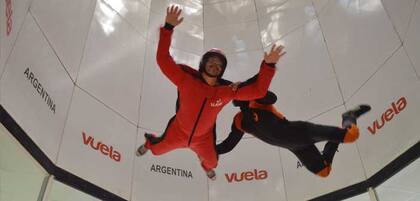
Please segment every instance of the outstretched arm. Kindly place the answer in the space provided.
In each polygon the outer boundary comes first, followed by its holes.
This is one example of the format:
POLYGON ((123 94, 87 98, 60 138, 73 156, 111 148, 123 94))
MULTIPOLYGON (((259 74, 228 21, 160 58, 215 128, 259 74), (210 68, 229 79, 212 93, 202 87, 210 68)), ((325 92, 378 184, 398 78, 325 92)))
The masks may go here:
POLYGON ((257 99, 263 97, 266 93, 268 89, 275 72, 275 65, 278 61, 286 52, 283 51, 284 46, 279 46, 273 45, 270 52, 264 54, 264 60, 261 65, 260 70, 255 76, 249 79, 237 89, 234 99, 241 100, 252 100, 257 99))
POLYGON ((231 131, 228 137, 222 142, 216 146, 216 150, 218 155, 227 153, 229 152, 238 144, 242 137, 244 133, 244 132, 239 129, 235 124, 236 123, 237 124, 238 119, 237 119, 240 114, 239 112, 237 115, 236 115, 231 127, 231 131))
POLYGON ((167 13, 165 21, 165 26, 160 28, 160 36, 157 53, 156 58, 158 64, 161 70, 165 76, 169 78, 171 82, 178 86, 186 77, 187 73, 182 70, 175 62, 170 54, 169 50, 171 42, 172 32, 173 34, 173 28, 178 25, 183 21, 183 18, 179 18, 180 14, 181 14, 182 10, 175 6, 171 6, 167 8, 167 13))

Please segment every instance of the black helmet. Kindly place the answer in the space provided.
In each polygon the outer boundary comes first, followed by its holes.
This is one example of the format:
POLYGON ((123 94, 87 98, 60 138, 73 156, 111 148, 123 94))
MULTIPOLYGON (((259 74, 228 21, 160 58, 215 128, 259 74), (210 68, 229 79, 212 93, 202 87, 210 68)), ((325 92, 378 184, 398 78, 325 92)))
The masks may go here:
POLYGON ((222 62, 222 71, 220 75, 217 77, 221 78, 223 75, 225 71, 227 65, 227 61, 226 57, 222 51, 220 49, 212 48, 203 55, 199 65, 199 72, 204 72, 205 68, 205 65, 209 59, 209 58, 214 57, 218 57, 222 62))
POLYGON ((277 97, 273 92, 269 91, 267 91, 266 95, 263 97, 255 100, 257 103, 265 105, 269 105, 273 104, 277 101, 277 97))
MULTIPOLYGON (((256 102, 263 105, 270 105, 274 104, 277 100, 277 96, 272 92, 271 91, 267 91, 266 95, 264 97, 257 99, 255 99, 255 103, 256 102)), ((232 102, 235 107, 239 107, 244 108, 245 106, 245 108, 249 107, 249 102, 251 101, 233 100, 232 102)))

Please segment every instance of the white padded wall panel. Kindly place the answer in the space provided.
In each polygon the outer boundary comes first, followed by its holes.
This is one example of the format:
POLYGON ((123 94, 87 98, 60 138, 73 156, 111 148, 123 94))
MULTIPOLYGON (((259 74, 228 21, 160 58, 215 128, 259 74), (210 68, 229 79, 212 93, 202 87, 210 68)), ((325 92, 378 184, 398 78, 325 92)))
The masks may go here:
POLYGON ((351 95, 358 89, 401 44, 384 9, 380 0, 360 1, 353 0, 349 1, 329 1, 323 12, 319 14, 319 19, 331 56, 345 100, 348 100, 351 95))
POLYGON ((65 122, 72 93, 74 87, 73 83, 40 30, 31 14, 28 14, 16 44, 6 66, 6 69, 0 84, 1 88, 1 101, 2 105, 6 110, 31 138, 52 161, 55 161, 61 140, 62 133, 65 122))
POLYGON ((129 199, 131 192, 132 170, 133 166, 136 135, 137 128, 126 120, 102 104, 80 89, 76 88, 74 94, 68 118, 64 132, 57 165, 62 168, 90 182, 126 199, 129 199))
POLYGON ((6 60, 10 54, 22 25, 24 21, 24 19, 28 12, 29 7, 32 1, 33 0, 17 0, 19 1, 14 0, 0 1, 1 14, 0 17, 0 75, 3 73, 6 60))
POLYGON ((80 64, 83 54, 83 52, 93 13, 95 8, 96 0, 79 0, 75 1, 57 0, 34 0, 30 10, 39 24, 43 32, 46 36, 50 44, 63 64, 73 81, 75 81, 78 73, 80 64), (75 13, 79 13, 76 16, 75 13))
POLYGON ((359 103, 368 103, 372 105, 372 111, 359 123, 361 134, 358 145, 363 163, 365 167, 367 176, 370 177, 386 165, 420 140, 419 134, 420 130, 419 124, 420 120, 418 115, 420 111, 420 83, 415 75, 407 56, 401 47, 360 90, 349 102, 349 106, 353 106, 359 103))

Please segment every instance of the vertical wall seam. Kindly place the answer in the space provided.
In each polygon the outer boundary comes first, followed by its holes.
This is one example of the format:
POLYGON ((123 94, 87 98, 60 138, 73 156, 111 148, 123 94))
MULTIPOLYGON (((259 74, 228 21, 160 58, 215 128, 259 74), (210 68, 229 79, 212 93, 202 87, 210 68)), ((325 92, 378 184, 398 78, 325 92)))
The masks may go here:
MULTIPOLYGON (((78 75, 80 68, 80 66, 84 57, 87 40, 88 36, 89 36, 90 28, 92 24, 93 16, 96 9, 96 0, 92 0, 92 2, 94 2, 93 8, 94 8, 92 13, 91 18, 90 24, 87 32, 86 35, 82 51, 81 57, 79 62, 78 69, 76 74, 75 79, 73 83, 73 88, 69 103, 67 110, 66 115, 64 122, 63 127, 60 138, 59 146, 58 147, 58 151, 55 159, 55 163, 58 163, 58 161, 61 151, 61 147, 63 143, 64 137, 65 129, 67 125, 70 113, 70 108, 71 110, 72 103, 74 96, 75 90, 77 86, 76 82, 77 82, 78 75)), ((70 78, 72 77, 69 74, 70 78)), ((56 55, 57 57, 59 56, 57 55, 56 55)))

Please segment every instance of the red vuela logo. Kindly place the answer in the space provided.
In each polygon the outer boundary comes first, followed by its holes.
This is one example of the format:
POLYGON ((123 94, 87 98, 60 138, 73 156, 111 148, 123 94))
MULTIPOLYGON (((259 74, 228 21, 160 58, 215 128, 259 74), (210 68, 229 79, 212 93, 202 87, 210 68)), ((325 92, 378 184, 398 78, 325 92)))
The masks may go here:
POLYGON ((87 146, 88 146, 89 144, 92 149, 100 151, 101 153, 118 162, 122 161, 121 160, 121 155, 118 151, 114 150, 112 146, 108 146, 99 141, 95 144, 94 139, 95 141, 94 137, 88 136, 87 136, 85 132, 82 132, 83 143, 87 146))
POLYGON ((371 134, 376 134, 376 132, 384 126, 386 122, 388 122, 392 120, 394 116, 398 114, 403 110, 404 110, 407 105, 407 101, 405 97, 401 97, 396 103, 394 102, 392 103, 390 108, 385 111, 381 116, 381 118, 379 121, 377 120, 374 121, 371 127, 370 126, 367 128, 371 134))
POLYGON ((267 178, 268 176, 268 172, 264 170, 257 171, 259 170, 255 169, 253 170, 255 171, 248 171, 240 173, 238 177, 238 174, 236 173, 229 173, 231 174, 225 173, 225 177, 228 182, 228 183, 232 183, 233 181, 240 182, 244 180, 245 179, 246 181, 255 180, 263 180, 267 178))
POLYGON ((13 13, 12 9, 12 5, 11 0, 5 0, 6 5, 5 9, 6 23, 7 24, 6 31, 7 36, 9 36, 12 30, 12 13, 13 13))

